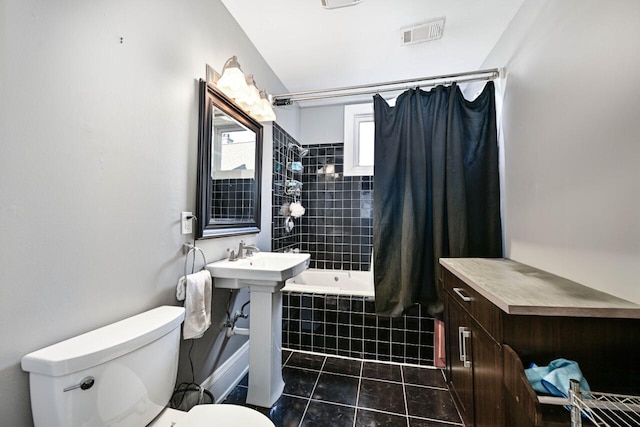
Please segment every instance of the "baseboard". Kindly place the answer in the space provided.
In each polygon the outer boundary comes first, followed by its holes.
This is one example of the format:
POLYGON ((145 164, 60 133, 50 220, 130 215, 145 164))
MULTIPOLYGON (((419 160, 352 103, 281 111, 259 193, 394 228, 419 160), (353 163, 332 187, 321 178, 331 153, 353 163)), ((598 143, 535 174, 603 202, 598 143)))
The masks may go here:
POLYGON ((216 403, 219 403, 225 400, 227 396, 235 387, 248 371, 249 367, 249 341, 242 346, 207 378, 202 382, 201 386, 213 393, 216 403))

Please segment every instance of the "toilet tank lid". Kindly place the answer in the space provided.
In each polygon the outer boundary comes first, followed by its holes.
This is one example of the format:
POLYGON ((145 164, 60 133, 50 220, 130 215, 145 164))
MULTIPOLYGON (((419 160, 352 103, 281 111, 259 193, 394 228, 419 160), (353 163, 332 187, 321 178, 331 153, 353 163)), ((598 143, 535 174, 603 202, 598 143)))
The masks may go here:
POLYGON ((33 352, 26 355, 22 358, 21 365, 23 370, 32 373, 50 376, 60 376, 83 370, 122 356, 160 338, 179 326, 184 318, 184 307, 162 306, 72 338, 33 352))

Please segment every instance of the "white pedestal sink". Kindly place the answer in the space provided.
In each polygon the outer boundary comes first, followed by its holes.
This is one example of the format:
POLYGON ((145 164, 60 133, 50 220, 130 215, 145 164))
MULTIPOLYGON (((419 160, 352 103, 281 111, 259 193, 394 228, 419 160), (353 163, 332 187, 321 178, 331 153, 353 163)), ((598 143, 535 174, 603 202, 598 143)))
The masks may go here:
POLYGON ((284 286, 286 280, 303 272, 309 266, 310 254, 300 254, 260 252, 249 257, 235 261, 222 260, 206 265, 214 280, 215 288, 236 289, 249 286, 251 295, 249 344, 250 349, 249 385, 246 403, 270 408, 279 398, 285 386, 282 377, 282 295, 280 291, 284 286))

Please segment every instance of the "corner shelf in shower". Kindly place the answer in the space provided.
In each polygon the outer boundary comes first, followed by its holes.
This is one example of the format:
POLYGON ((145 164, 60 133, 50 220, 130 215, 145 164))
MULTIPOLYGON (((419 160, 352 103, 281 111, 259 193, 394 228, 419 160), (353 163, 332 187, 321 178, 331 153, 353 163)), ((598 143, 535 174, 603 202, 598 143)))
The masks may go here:
POLYGON ((292 180, 286 180, 285 182, 285 186, 284 191, 286 195, 294 195, 299 197, 301 194, 303 184, 301 181, 294 179, 290 179, 292 180))

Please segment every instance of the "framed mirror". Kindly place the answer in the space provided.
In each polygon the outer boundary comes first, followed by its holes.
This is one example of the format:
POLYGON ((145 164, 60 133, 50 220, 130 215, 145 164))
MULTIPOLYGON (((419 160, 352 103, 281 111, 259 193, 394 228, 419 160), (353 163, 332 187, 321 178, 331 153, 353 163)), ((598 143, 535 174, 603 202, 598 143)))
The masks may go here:
POLYGON ((212 85, 200 79, 200 101, 198 155, 198 172, 196 213, 197 219, 196 238, 210 238, 260 232, 261 168, 263 133, 262 126, 212 85))

